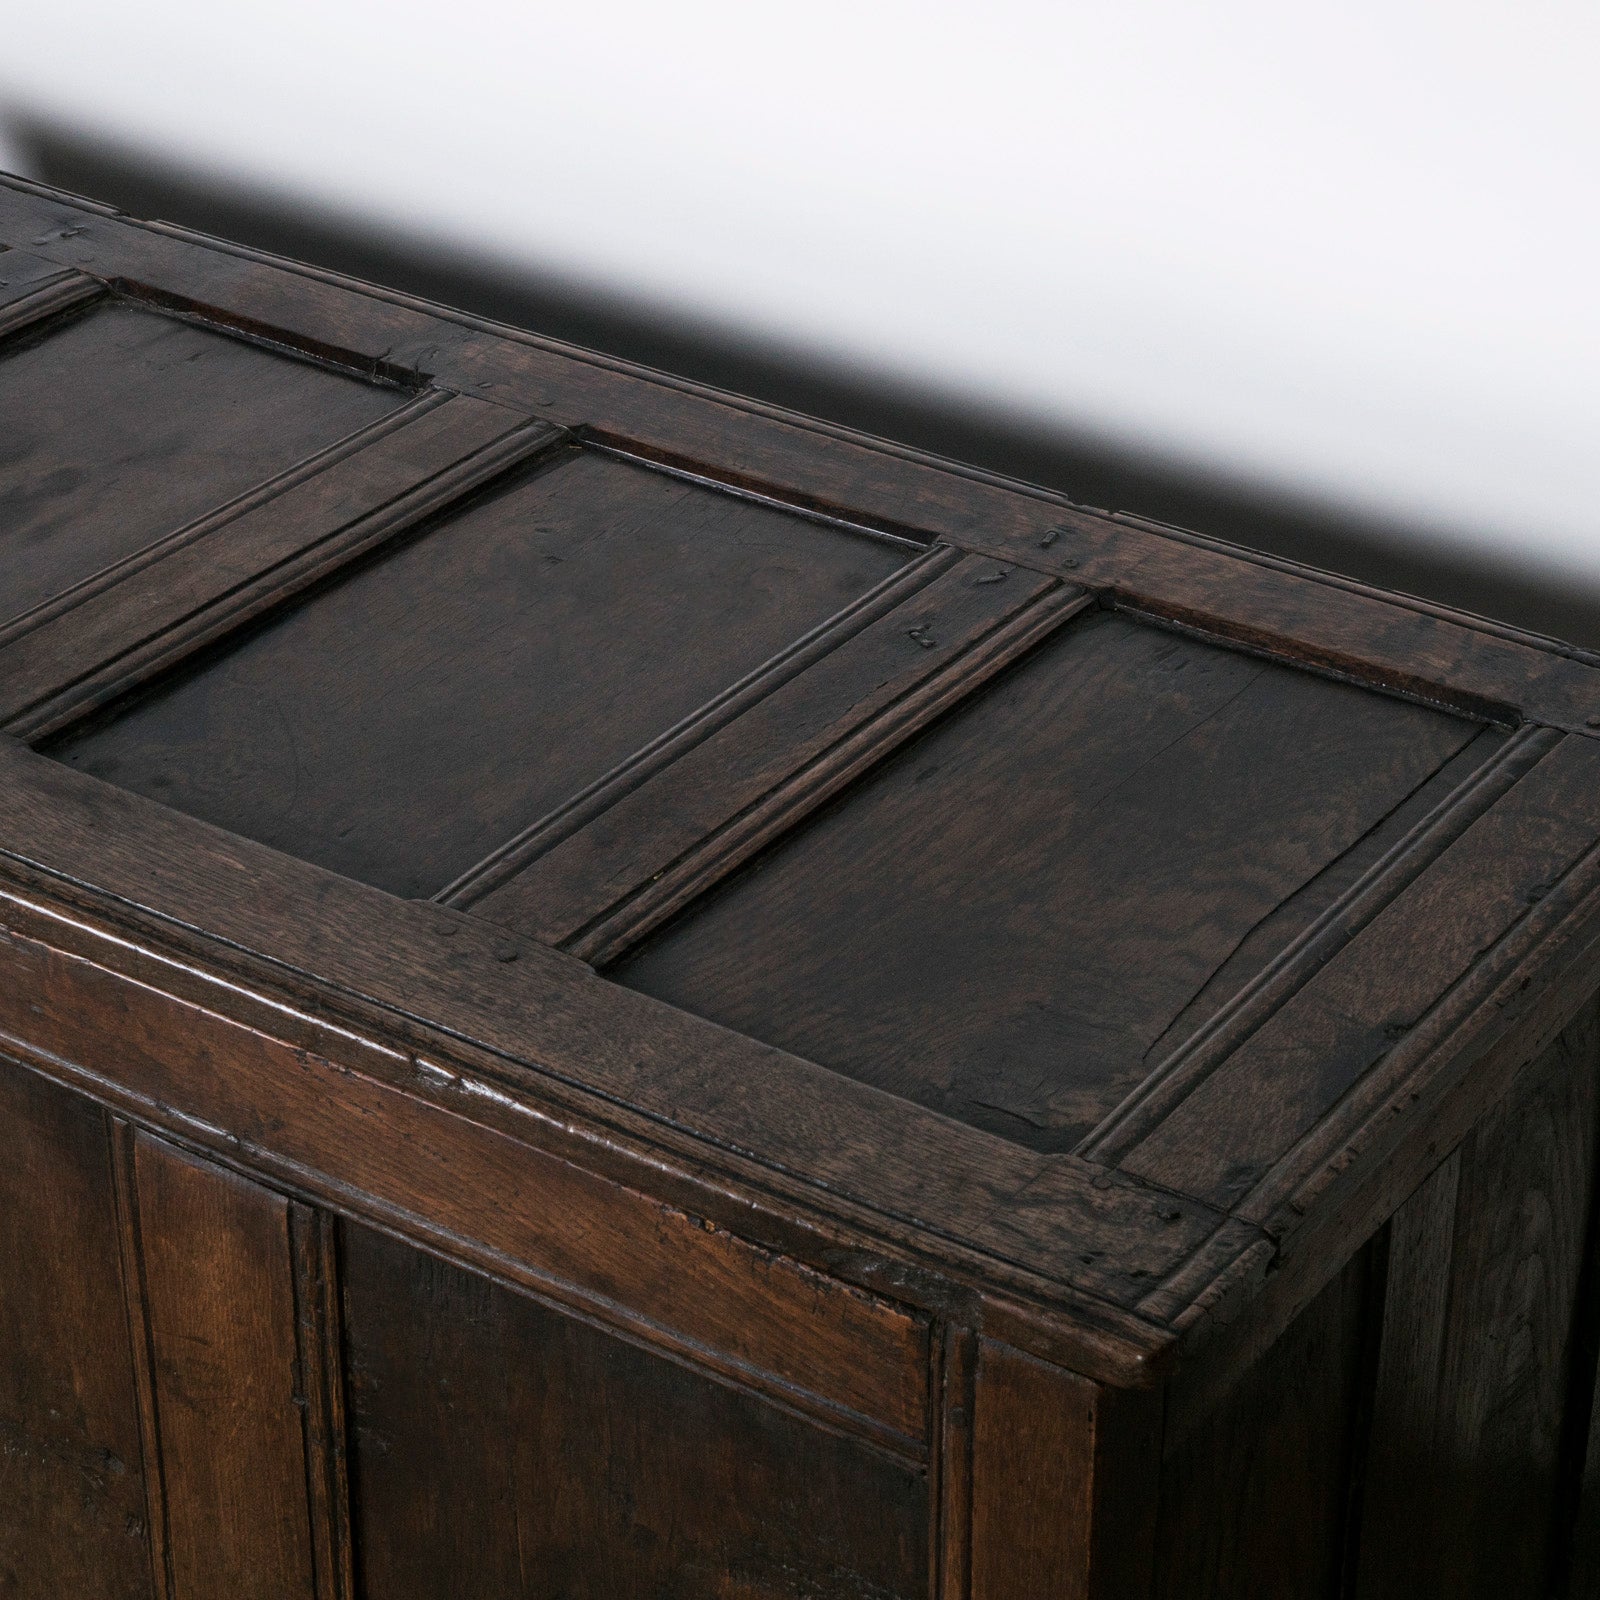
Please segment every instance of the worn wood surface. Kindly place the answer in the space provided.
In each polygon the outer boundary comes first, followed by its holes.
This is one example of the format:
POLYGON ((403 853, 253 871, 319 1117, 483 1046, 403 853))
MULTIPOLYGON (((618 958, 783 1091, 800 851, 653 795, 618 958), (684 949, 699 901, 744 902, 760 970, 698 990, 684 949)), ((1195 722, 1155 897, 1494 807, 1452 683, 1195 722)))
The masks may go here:
POLYGON ((0 339, 8 339, 87 306, 107 293, 104 285, 87 275, 22 250, 7 249, 0 252, 6 258, 0 265, 0 339))
MULTIPOLYGON (((921 1321, 892 1305, 849 1289, 530 1145, 512 1102, 509 1116, 481 1118, 452 1073, 426 1058, 419 1062, 345 1035, 334 1061, 192 1005, 175 1014, 155 1000, 154 989, 126 986, 86 961, 50 957, 12 937, 0 1032, 12 1034, 24 1007, 39 1020, 33 1032, 107 1088, 116 1083, 143 1111, 170 1104, 207 1062, 228 1061, 233 1068, 211 1097, 188 1096, 192 1129, 295 1168, 330 1174, 341 1197, 385 1218, 401 1214, 438 1237, 476 1245, 478 1259, 519 1269, 544 1291, 653 1330, 664 1341, 701 1350, 733 1378, 778 1386, 845 1422, 913 1450, 925 1434, 926 1335, 921 1321), (91 1016, 112 1011, 120 1017, 120 1034, 97 1048, 91 1016)), ((217 1204, 235 1192, 224 1183, 217 1204)))
POLYGON ((6 346, 0 360, 0 514, 7 528, 0 558, 6 620, 16 617, 275 475, 399 405, 402 395, 273 355, 195 325, 124 305, 101 305, 64 324, 48 324, 6 346))
POLYGON ((1578 1308, 1600 1128, 1600 1033, 1592 1004, 1478 1130, 1399 1211, 1390 1228, 1381 1361, 1378 1368, 1362 1530, 1361 1596, 1498 1596, 1549 1593, 1560 1564, 1564 1418, 1568 1415, 1578 1308))
POLYGON ((572 450, 288 612, 108 724, 70 739, 58 751, 67 763, 398 895, 428 896, 903 563, 900 547, 785 516, 602 456, 572 450))
POLYGON ((153 1594, 143 1460, 134 1372, 119 1264, 118 1223, 106 1122, 101 1110, 0 1057, 0 1118, 6 1150, 0 1165, 0 1565, 0 1594, 26 1600, 93 1594, 111 1600, 143 1600, 153 1594))
POLYGON ((1256 1600, 1292 1596, 1299 1600, 1338 1600, 1343 1592, 1352 1474, 1361 1445, 1358 1428, 1366 1319, 1369 1314, 1367 1261, 1357 1256, 1200 1424, 1190 1429, 1166 1456, 1161 1473, 1154 1593, 1164 1600, 1256 1600))
POLYGON ((1454 983, 1456 1009, 1480 1000, 1460 979, 1476 967, 1494 974, 1493 953, 1592 849, 1600 816, 1600 745, 1571 738, 1557 746, 1497 805, 1476 821, 1429 866, 1407 893, 1386 908, 1138 1144, 1119 1165, 1148 1179, 1265 1217, 1297 1173, 1283 1161, 1364 1078, 1380 1084, 1430 1042, 1427 1030, 1457 1020, 1448 1007, 1429 1017, 1436 1001, 1454 983), (1276 1166, 1282 1175, 1275 1185, 1260 1182, 1276 1166))
POLYGON ((141 1135, 133 1148, 144 1314, 153 1353, 155 1404, 165 1490, 166 1539, 173 1600, 304 1596, 313 1594, 312 1541, 306 1483, 287 1204, 282 1196, 141 1135))
MULTIPOLYGON (((1166 1341, 1156 1325, 1120 1314, 1207 1242, 1235 1232, 1214 1212, 1072 1159, 1028 1153, 606 983, 576 962, 449 911, 396 901, 188 821, 0 743, 0 765, 13 800, 12 826, 34 854, 75 853, 114 892, 162 912, 164 946, 182 925, 207 927, 236 952, 271 950, 300 973, 319 973, 334 988, 300 996, 338 1014, 344 994, 369 995, 378 1007, 362 1024, 380 1039, 395 1028, 444 1075, 419 1074, 393 1045, 354 1057, 404 1089, 406 1106, 421 1094, 512 1131, 518 1142, 571 1130, 573 1159, 614 1169, 641 1187, 678 1196, 685 1209, 767 1237, 835 1272, 918 1299, 916 1267, 989 1287, 993 1317, 1023 1318, 1007 1337, 1065 1361, 1067 1348, 1040 1334, 1069 1334, 1073 1365, 1098 1375, 1145 1371, 1166 1341), (641 1113, 633 1122, 609 1106, 599 1130, 594 1090, 641 1113), (1066 1294, 1076 1307, 1070 1319, 1042 1314, 1066 1294), (417 1019, 434 1012, 444 1032, 417 1032, 417 1019), (702 1138, 676 1132, 690 1116, 702 1138), (458 1040, 485 1051, 464 1057, 458 1040)), ((66 964, 61 1003, 3 1026, 49 1037, 55 1054, 159 1107, 173 1108, 173 1066, 98 1046, 81 980, 93 983, 119 1012, 136 999, 153 1037, 194 1037, 199 1021, 192 1003, 171 1011, 158 998, 66 964)), ((176 1123, 202 1142, 220 1128, 267 1160, 286 1133, 253 1043, 251 1072, 198 1078, 183 1096, 198 1125, 176 1123)), ((36 933, 80 945, 92 968, 123 967, 157 991, 179 985, 207 945, 154 961, 47 917, 36 933)), ((208 1013, 235 1011, 256 1032, 289 1031, 336 1064, 351 1059, 349 1037, 244 1004, 235 990, 202 982, 193 998, 208 1013)), ((320 1111, 304 1132, 339 1169, 367 1143, 324 1132, 320 1111)), ((341 1114, 340 1072, 330 1065, 305 1103, 341 1114)), ((304 1079, 286 1051, 278 1058, 287 1085, 304 1079)), ((253 966, 249 983, 274 989, 269 969, 253 966)), ((23 919, 22 900, 7 899, 13 927, 23 919)), ((42 954, 18 950, 36 975, 42 954)), ((1239 1252, 1260 1237, 1245 1230, 1239 1252)), ((441 1173, 443 1193, 461 1188, 441 1173)))
POLYGON ((9 731, 36 740, 129 690, 369 549, 413 527, 435 511, 560 440, 559 432, 539 423, 518 425, 498 409, 461 397, 425 396, 123 563, 23 618, 0 651, 0 680, 7 686, 0 708, 9 731))
POLYGON ((365 1594, 446 1600, 559 1595, 588 1600, 643 1594, 687 1600, 719 1595, 778 1600, 811 1593, 855 1600, 910 1600, 928 1594, 926 1480, 917 1470, 706 1378, 363 1227, 344 1230, 345 1298, 357 1534, 365 1594))
POLYGON ((1107 587, 1124 601, 1249 643, 1315 659, 1341 671, 1473 709, 1491 708, 1578 728, 1600 700, 1600 672, 1583 652, 1549 650, 1545 642, 1440 608, 1132 520, 1087 514, 1056 495, 646 371, 321 271, 91 209, 39 186, 7 180, 0 235, 58 264, 150 287, 238 328, 275 328, 293 345, 370 370, 403 372, 495 399, 736 486, 896 531, 912 531, 1107 587))
POLYGON ((980 1347, 975 1384, 972 1448, 971 1600, 1007 1600, 1014 1596, 1048 1594, 1066 1600, 1135 1600, 1152 1592, 1161 1405, 1156 1397, 1118 1395, 987 1340, 980 1347))
POLYGON ((620 950, 835 792, 944 709, 1087 603, 1081 593, 991 562, 963 559, 938 572, 927 586, 871 621, 805 672, 778 686, 736 720, 682 753, 652 782, 616 796, 594 820, 474 905, 478 913, 599 963, 620 950))
POLYGON ((0 1040, 19 1064, 5 1175, 0 1551, 16 1593, 623 1594, 730 1597, 1385 1594, 1593 1587, 1586 1454, 1600 1341, 1594 1004, 1600 964, 1600 657, 1007 482, 7 180, 0 206, 0 727, 0 1040), (20 1273, 35 1238, 55 1259, 20 1273))
POLYGON ((616 970, 621 981, 1034 1149, 1069 1151, 1153 1068, 1152 1049, 1249 931, 1377 825, 1477 733, 1475 726, 1098 614, 1078 618, 1007 677, 880 768, 848 802, 806 828, 616 970), (1250 839, 1250 870, 1241 872, 1233 841, 1250 839))

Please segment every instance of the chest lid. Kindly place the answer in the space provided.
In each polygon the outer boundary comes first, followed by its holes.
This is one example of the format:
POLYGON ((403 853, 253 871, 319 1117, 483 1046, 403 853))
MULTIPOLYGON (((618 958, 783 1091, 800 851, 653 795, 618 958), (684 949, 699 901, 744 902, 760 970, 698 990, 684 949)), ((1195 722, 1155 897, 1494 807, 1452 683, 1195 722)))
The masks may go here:
POLYGON ((1129 1371, 1302 1236, 1333 1256, 1400 1199, 1441 1138, 1466 1125, 1592 982, 1600 821, 1600 669, 1584 652, 952 467, 404 299, 141 225, 20 185, 0 189, 0 713, 8 804, 0 856, 12 890, 82 897, 222 970, 325 988, 516 1065, 516 1093, 627 1121, 623 1143, 691 1152, 742 1205, 824 1213, 874 1260, 939 1271, 1054 1329, 1079 1365, 1129 1371))

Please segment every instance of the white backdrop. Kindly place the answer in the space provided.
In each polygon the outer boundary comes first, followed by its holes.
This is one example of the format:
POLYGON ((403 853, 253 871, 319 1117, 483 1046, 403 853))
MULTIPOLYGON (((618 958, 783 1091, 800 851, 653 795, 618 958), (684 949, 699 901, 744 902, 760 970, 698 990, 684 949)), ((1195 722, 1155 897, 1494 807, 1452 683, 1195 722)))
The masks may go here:
POLYGON ((466 0, 147 0, 141 5, 54 1, 6 17, 0 102, 340 214, 481 253, 486 262, 554 270, 721 326, 1338 507, 1402 520, 1550 572, 1600 581, 1600 5, 1525 1, 1290 6, 1264 3, 884 3, 614 0, 604 8, 466 0))

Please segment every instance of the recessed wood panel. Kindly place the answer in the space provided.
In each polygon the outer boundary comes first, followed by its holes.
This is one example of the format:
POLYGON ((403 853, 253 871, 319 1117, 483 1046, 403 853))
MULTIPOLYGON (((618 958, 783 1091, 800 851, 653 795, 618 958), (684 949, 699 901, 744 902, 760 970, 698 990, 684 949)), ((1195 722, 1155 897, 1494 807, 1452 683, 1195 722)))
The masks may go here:
POLYGON ((401 405, 404 396, 131 304, 103 303, 93 310, 0 345, 0 622, 17 617, 401 405))
MULTIPOLYGON (((1153 1595, 1159 1600, 1243 1600, 1247 1597, 1337 1600, 1343 1595, 1352 1481, 1360 1447, 1358 1407, 1364 1381, 1364 1346, 1373 1312, 1367 1258, 1360 1254, 1329 1284, 1199 1425, 1169 1449, 1162 1464, 1153 1595)), ((1402 1592, 1421 1597, 1455 1592, 1423 1588, 1402 1592)))
POLYGON ((1562 1437, 1585 1412, 1593 1360, 1583 1299, 1593 1213, 1600 1058, 1596 1007, 1590 1003, 1500 1104, 1400 1210, 1390 1224, 1386 1286, 1362 1516, 1359 1600, 1394 1600, 1431 1592, 1469 1600, 1556 1593, 1565 1527, 1562 1474, 1572 1471, 1573 1439, 1562 1437))
POLYGON ((166 1498, 168 1560, 174 1600, 296 1600, 313 1594, 313 1558, 302 1418, 304 1376, 299 1368, 290 1248, 289 1203, 282 1195, 140 1133, 135 1140, 133 1165, 143 1283, 166 1498))
POLYGON ((133 1360, 119 1264, 118 1223, 106 1122, 100 1109, 12 1064, 0 1059, 0 1123, 6 1138, 0 1168, 0 1481, 0 1592, 10 1600, 49 1600, 92 1595, 99 1600, 134 1600, 151 1594, 149 1538, 133 1360))
MULTIPOLYGON (((622 982, 1038 1150, 1070 1150, 1174 1045, 1170 1027, 1260 926, 1387 818, 1480 732, 1469 722, 1138 624, 1101 612, 1072 623, 992 689, 970 701, 615 970, 622 982)), ((1301 917, 1285 918, 1276 944, 1233 972, 1232 993, 1301 929, 1301 917)), ((1188 1021, 1195 1026, 1224 999, 1213 991, 1188 1021)))
POLYGON ((59 752, 69 763, 245 835, 401 895, 427 896, 905 563, 902 546, 838 530, 597 454, 574 450, 288 611, 110 723, 65 744, 59 752))
POLYGON ((781 1600, 828 1595, 906 1600, 927 1595, 927 1480, 919 1471, 505 1289, 359 1225, 343 1229, 347 1379, 358 1578, 361 1593, 393 1600, 611 1599, 648 1595, 654 1600, 781 1600))

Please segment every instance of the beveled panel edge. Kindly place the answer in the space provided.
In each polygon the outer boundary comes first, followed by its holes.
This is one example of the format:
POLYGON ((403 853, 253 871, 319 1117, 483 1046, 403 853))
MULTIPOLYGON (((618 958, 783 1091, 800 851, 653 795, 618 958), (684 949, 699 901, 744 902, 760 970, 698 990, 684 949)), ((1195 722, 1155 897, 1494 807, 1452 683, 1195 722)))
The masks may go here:
MULTIPOLYGON (((56 267, 53 271, 24 283, 0 283, 0 341, 7 340, 67 312, 86 308, 107 294, 105 286, 92 277, 72 269, 56 267)), ((0 279, 5 279, 7 262, 24 252, 6 251, 0 258, 0 279)))
POLYGON ((35 246, 63 263, 187 297, 226 325, 283 330, 302 340, 347 350, 579 429, 594 441, 788 504, 923 542, 938 540, 1080 582, 1128 607, 1274 657, 1507 723, 1530 720, 1593 736, 1586 719, 1600 713, 1600 672, 1589 655, 1521 632, 1199 537, 1078 507, 1065 497, 379 289, 166 225, 114 217, 37 185, 0 181, 0 227, 9 215, 25 231, 55 228, 35 246))
POLYGON ((116 949, 162 951, 162 985, 201 984, 207 1008, 226 1010, 253 994, 277 1017, 314 1003, 318 1019, 457 1066, 446 1100, 510 1120, 524 1138, 533 1127, 571 1158, 874 1294, 967 1319, 1040 1355, 1115 1384, 1148 1384, 1174 1346, 1171 1333, 1132 1306, 1214 1234, 1222 1219, 1213 1209, 1071 1157, 1041 1157, 608 982, 574 959, 442 906, 397 899, 269 850, 62 766, 0 737, 0 789, 8 798, 0 843, 0 880, 41 914, 95 927, 116 949))
POLYGON ((648 787, 618 798, 621 814, 601 810, 581 832, 474 904, 474 913, 557 945, 594 965, 605 965, 755 854, 1063 623, 1094 603, 1082 591, 1050 582, 1000 597, 1005 569, 980 558, 964 557, 935 571, 930 583, 904 595, 773 690, 792 697, 850 667, 853 646, 869 634, 919 621, 905 632, 923 648, 908 655, 901 683, 871 673, 825 730, 798 744, 773 726, 777 702, 753 703, 716 735, 721 754, 752 775, 745 787, 696 783, 697 745, 654 774, 648 787), (992 584, 995 597, 946 640, 926 636, 940 625, 931 604, 956 614, 954 599, 940 591, 992 584), (659 841, 649 839, 652 812, 665 820, 659 841), (585 837, 595 839, 594 854, 582 856, 585 837), (692 828, 684 819, 698 812, 701 820, 692 828))
POLYGON ((960 553, 944 545, 923 552, 667 729, 602 776, 493 851, 431 898, 464 911, 476 906, 527 867, 657 775, 687 752, 927 585, 961 559, 960 553))
POLYGON ((356 1600, 355 1559, 348 1476, 349 1436, 345 1391, 341 1264, 339 1258, 337 1217, 328 1210, 291 1199, 288 1209, 290 1259, 296 1319, 296 1338, 313 1566, 315 1600, 356 1600))
POLYGON ((1564 736, 1553 730, 1527 724, 1515 733, 1418 822, 1252 979, 1155 1067, 1145 1080, 1105 1117, 1076 1151, 1087 1158, 1115 1165, 1185 1097, 1318 972, 1323 963, 1340 950, 1415 880, 1438 855, 1504 794, 1564 736))
POLYGON ((1600 979, 1600 845, 1575 860, 1526 920, 1507 930, 1480 964, 1429 1012, 1410 1037, 1332 1109, 1302 1141, 1285 1153, 1236 1209, 1280 1235, 1306 1216, 1353 1162, 1370 1159, 1387 1144, 1387 1125, 1448 1093, 1455 1078, 1498 1050, 1515 1057, 1542 1028, 1557 1033, 1600 979))
POLYGON ((542 1150, 470 1097, 449 1095, 450 1070, 349 1029, 329 1030, 295 1009, 248 1021, 121 970, 126 948, 103 965, 84 929, 34 924, 18 900, 0 902, 0 966, 33 979, 28 999, 0 1005, 0 1050, 9 1059, 90 1096, 161 1143, 243 1176, 286 1203, 330 1209, 479 1268, 535 1297, 907 1459, 922 1460, 927 1446, 927 1316, 777 1257, 718 1228, 542 1150), (662 1251, 656 1283, 636 1283, 611 1258, 619 1244, 636 1255, 662 1251), (81 1009, 115 1003, 125 1031, 119 1038, 78 1017, 81 1009), (67 950, 38 935, 66 931, 67 950))
POLYGON ((388 414, 361 426, 287 468, 171 532, 156 536, 145 546, 72 584, 69 588, 0 623, 0 652, 17 638, 45 624, 111 586, 275 498, 309 478, 377 441, 449 399, 448 390, 426 391, 388 414))
POLYGON ((1044 592, 962 651, 945 669, 933 672, 863 725, 849 730, 823 754, 799 764, 758 801, 728 818, 690 850, 639 883, 630 894, 574 931, 561 947, 599 967, 615 962, 629 949, 903 745, 944 712, 957 705, 1063 623, 1093 605, 1093 598, 1071 588, 1057 587, 1044 592))
MULTIPOLYGON (((1596 701, 1596 676, 1586 661, 1496 625, 1480 630, 1471 618, 1457 621, 1395 597, 1379 596, 1299 569, 1265 568, 1275 579, 1244 608, 1206 593, 1181 592, 1185 574, 1204 589, 1261 562, 1246 553, 1153 531, 1138 544, 1119 544, 1115 559, 1087 573, 1078 557, 1063 570, 1088 577, 1118 603, 1232 642, 1373 684, 1506 719, 1533 717, 1578 733, 1596 701), (1178 560, 1153 573, 1138 571, 1138 552, 1162 554, 1169 545, 1181 545, 1207 561, 1178 560), (1303 612, 1325 598, 1332 588, 1361 603, 1307 626, 1303 612)), ((879 492, 873 470, 884 458, 913 462, 912 454, 866 444, 837 431, 779 419, 781 429, 806 435, 806 450, 817 450, 819 438, 837 440, 858 453, 843 466, 858 468, 872 492, 855 500, 870 500, 879 492)), ((1029 500, 1067 509, 1047 511, 1052 526, 1071 522, 1099 536, 1111 519, 1074 509, 1070 503, 1016 486, 999 486, 1008 503, 1029 500)), ((710 408, 742 412, 742 428, 766 412, 631 372, 627 381, 695 400, 702 419, 710 408)), ((921 481, 962 479, 958 497, 972 497, 971 486, 987 480, 946 465, 922 463, 921 481)), ((749 454, 762 475, 752 479, 783 491, 788 479, 769 471, 761 451, 749 454)), ((494 364, 464 338, 460 348, 485 370, 494 364)), ((495 340, 539 349, 537 342, 504 331, 495 340)), ((322 282, 310 273, 276 265, 272 272, 322 282)), ((556 366, 533 364, 527 374, 548 378, 556 366)), ((385 296, 349 290, 348 299, 385 300, 385 296)), ((679 452, 683 460, 705 460, 707 450, 679 452)), ((974 537, 957 540, 967 548, 989 548, 974 537)), ((587 364, 575 355, 562 358, 566 368, 587 364)), ((221 257, 224 247, 212 244, 195 247, 221 257)), ((469 325, 440 313, 431 322, 469 325)), ((1034 563, 1048 565, 1050 550, 1042 548, 1034 563)), ((1040 524, 1035 519, 1022 535, 1031 538, 1040 524)), ((164 230, 167 237, 182 238, 181 230, 164 230)))
POLYGON ((1187 1376, 1180 1389, 1183 1428, 1206 1413, 1346 1265, 1353 1253, 1372 1242, 1399 1209, 1482 1120, 1485 1108, 1498 1104, 1584 1006, 1594 1004, 1600 960, 1600 908, 1557 936, 1562 949, 1550 980, 1517 997, 1515 1019, 1478 1050, 1469 1041, 1464 1059, 1431 1076, 1417 1099, 1369 1128, 1349 1160, 1316 1172, 1302 1211, 1285 1204, 1271 1220, 1275 1248, 1266 1277, 1250 1297, 1235 1296, 1184 1333, 1182 1363, 1187 1376))
POLYGON ((384 543, 418 530, 503 474, 533 462, 568 439, 564 431, 537 420, 522 420, 466 397, 445 394, 402 409, 398 426, 365 431, 347 448, 273 483, 273 493, 252 497, 147 551, 130 567, 0 647, 0 731, 30 741, 47 739, 240 628, 384 543), (284 496, 319 485, 395 436, 428 427, 442 413, 463 413, 470 425, 439 459, 420 466, 407 463, 378 494, 364 493, 293 534, 252 554, 253 518, 270 518, 284 496))
MULTIPOLYGON (((1564 737, 1525 742, 1522 751, 1539 757, 1423 866, 1423 870, 1284 1005, 1342 992, 1382 950, 1382 940, 1413 936, 1420 941, 1457 907, 1437 897, 1452 881, 1473 882, 1475 860, 1494 848, 1493 829, 1536 825, 1556 829, 1548 840, 1529 833, 1527 873, 1510 906, 1498 910, 1492 898, 1482 913, 1493 921, 1485 942, 1465 973, 1451 972, 1385 1048, 1280 1146, 1228 1209, 1279 1239, 1296 1230, 1353 1168, 1367 1166, 1420 1116, 1418 1107, 1447 1093, 1484 1053, 1506 1040, 1513 1050, 1552 992, 1600 976, 1591 932, 1600 907, 1600 746, 1589 740, 1564 737), (1569 815, 1576 798, 1587 797, 1588 817, 1569 815)), ((1256 1138, 1257 1103, 1276 1105, 1267 1082, 1255 1098, 1235 1083, 1222 1122, 1210 1122, 1207 1099, 1196 1122, 1189 1095, 1205 1092, 1223 1069, 1236 1076, 1253 1045, 1253 1034, 1210 1075, 1200 1078, 1120 1160, 1124 1168, 1196 1197, 1210 1194, 1220 1162, 1246 1152, 1256 1138)))

